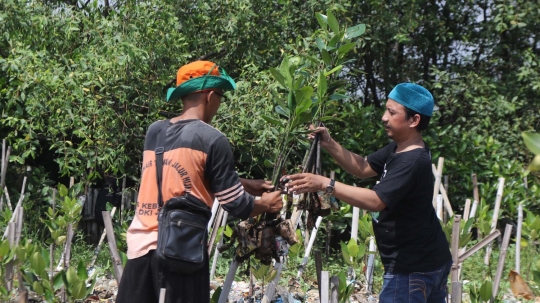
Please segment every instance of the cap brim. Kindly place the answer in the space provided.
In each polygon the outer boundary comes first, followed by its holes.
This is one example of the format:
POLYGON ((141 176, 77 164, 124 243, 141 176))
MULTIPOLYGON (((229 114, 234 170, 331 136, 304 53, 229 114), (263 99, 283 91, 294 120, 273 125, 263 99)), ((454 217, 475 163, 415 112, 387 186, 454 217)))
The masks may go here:
POLYGON ((219 76, 207 75, 209 76, 203 76, 191 79, 183 83, 179 86, 175 88, 169 88, 167 94, 167 102, 175 100, 179 98, 188 94, 207 89, 213 89, 211 88, 226 90, 236 90, 236 85, 233 79, 227 75, 223 75, 219 76))

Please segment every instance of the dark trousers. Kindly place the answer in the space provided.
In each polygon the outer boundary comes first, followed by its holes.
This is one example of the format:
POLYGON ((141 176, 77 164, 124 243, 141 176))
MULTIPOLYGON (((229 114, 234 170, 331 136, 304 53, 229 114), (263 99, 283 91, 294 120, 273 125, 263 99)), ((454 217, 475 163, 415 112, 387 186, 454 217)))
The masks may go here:
POLYGON ((205 257, 206 260, 205 265, 202 269, 192 274, 186 275, 175 273, 163 268, 154 256, 154 250, 152 250, 144 256, 134 259, 128 260, 123 272, 122 279, 119 286, 116 303, 159 303, 160 288, 166 288, 166 303, 209 303, 209 298, 210 286, 208 256, 205 257))
POLYGON ((452 260, 443 266, 433 271, 427 272, 415 272, 408 274, 399 274, 385 273, 382 291, 379 296, 379 303, 442 303, 446 302, 448 277, 452 264, 452 260))

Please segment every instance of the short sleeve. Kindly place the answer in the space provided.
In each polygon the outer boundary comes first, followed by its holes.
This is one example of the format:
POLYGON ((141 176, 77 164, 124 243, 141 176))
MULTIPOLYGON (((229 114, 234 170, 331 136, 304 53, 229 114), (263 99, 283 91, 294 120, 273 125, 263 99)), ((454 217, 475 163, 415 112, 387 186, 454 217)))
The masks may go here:
POLYGON ((367 158, 368 163, 373 170, 379 175, 383 175, 384 167, 388 157, 392 152, 395 147, 395 143, 393 142, 384 147, 384 148, 380 149, 374 153, 370 154, 367 158))
POLYGON ((232 215, 242 219, 246 219, 252 211, 254 206, 254 197, 249 194, 244 190, 234 166, 234 157, 228 141, 225 136, 221 136, 212 144, 207 158, 205 175, 210 184, 210 189, 214 194, 220 205, 232 215))

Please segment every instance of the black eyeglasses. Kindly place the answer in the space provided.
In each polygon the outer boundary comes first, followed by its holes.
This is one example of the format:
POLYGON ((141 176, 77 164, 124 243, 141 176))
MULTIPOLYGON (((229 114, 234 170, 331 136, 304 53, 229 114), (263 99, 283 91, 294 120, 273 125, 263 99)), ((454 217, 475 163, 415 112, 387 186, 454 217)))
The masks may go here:
POLYGON ((221 99, 222 102, 226 102, 228 100, 226 96, 223 94, 216 91, 213 91, 214 93, 218 95, 221 99))
POLYGON ((222 93, 218 92, 214 90, 200 90, 202 91, 198 91, 191 94, 193 94, 206 92, 210 93, 208 92, 213 92, 220 97, 220 101, 223 102, 227 101, 229 99, 222 93))

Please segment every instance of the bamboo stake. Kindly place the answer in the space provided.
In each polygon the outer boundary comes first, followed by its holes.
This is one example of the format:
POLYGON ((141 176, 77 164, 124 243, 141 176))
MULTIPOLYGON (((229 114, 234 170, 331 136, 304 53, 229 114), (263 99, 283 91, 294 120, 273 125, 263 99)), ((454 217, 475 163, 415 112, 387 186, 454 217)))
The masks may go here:
MULTIPOLYGON (((9 222, 10 223, 16 222, 17 218, 18 211, 21 207, 22 209, 22 202, 25 196, 26 195, 22 194, 19 199, 14 211, 13 210, 12 216, 9 222)), ((8 236, 8 229, 6 229, 3 235, 2 240, 8 236)))
MULTIPOLYGON (((2 185, 4 182, 4 178, 3 178, 5 166, 5 156, 6 151, 5 144, 5 139, 3 139, 2 142, 2 149, 1 160, 0 179, 0 189, 4 189, 4 186, 2 185)), ((0 211, 3 210, 3 195, 0 195, 0 211)))
POLYGON ((322 265, 322 261, 321 254, 320 250, 316 250, 314 251, 316 270, 317 282, 319 294, 319 298, 321 295, 321 279, 322 265))
POLYGON ((302 225, 300 227, 302 231, 303 229, 304 235, 304 247, 306 247, 306 249, 309 245, 310 233, 307 227, 307 222, 309 214, 309 210, 308 212, 307 209, 304 215, 304 221, 302 225))
POLYGON ((71 241, 74 235, 73 223, 69 223, 67 228, 66 245, 64 251, 64 260, 63 267, 65 268, 69 268, 71 249, 71 241))
POLYGON ((467 258, 487 245, 500 236, 500 232, 499 230, 495 230, 495 231, 491 233, 476 244, 468 250, 463 253, 459 255, 459 263, 463 263, 467 258))
POLYGON ((473 218, 475 217, 478 205, 478 201, 474 200, 472 205, 471 208, 469 216, 469 218, 473 218))
MULTIPOLYGON (((2 164, 2 169, 0 173, 0 188, 5 188, 6 175, 8 167, 9 162, 9 158, 11 151, 11 147, 9 147, 8 146, 7 151, 4 155, 3 153, 2 164)), ((0 196, 0 210, 2 209, 3 205, 3 196, 0 196)))
MULTIPOLYGON (((516 242, 516 257, 515 255, 516 261, 515 270, 519 275, 520 273, 520 262, 521 240, 522 231, 523 215, 523 205, 521 201, 518 205, 518 219, 515 244, 516 242)), ((528 188, 527 179, 527 177, 524 177, 524 187, 527 191, 528 188)))
MULTIPOLYGON (((19 268, 18 272, 17 270, 18 275, 19 289, 19 303, 27 303, 28 301, 28 291, 24 285, 24 283, 22 273, 19 268)), ((18 211, 17 221, 15 225, 16 226, 15 231, 15 246, 18 246, 20 241, 22 229, 23 221, 23 216, 24 208, 20 207, 18 211)))
POLYGON ((502 244, 500 252, 497 270, 494 281, 492 297, 490 301, 490 302, 494 302, 495 298, 497 295, 502 274, 503 274, 505 257, 506 257, 508 247, 512 230, 512 225, 508 224, 506 226, 502 244))
POLYGON ((331 293, 330 300, 331 303, 338 303, 338 296, 339 284, 339 280, 337 276, 332 276, 330 280, 331 293))
POLYGON ((351 239, 358 240, 358 225, 360 209, 357 207, 353 207, 353 211, 351 229, 351 239))
POLYGON ((24 284, 23 275, 20 269, 18 271, 18 275, 19 293, 19 298, 18 302, 21 303, 28 303, 28 291, 24 284))
POLYGON ((18 210, 16 219, 15 237, 15 246, 18 246, 19 244, 22 232, 23 218, 24 207, 20 207, 18 210))
POLYGON ((6 142, 4 138, 2 141, 2 147, 1 164, 1 168, 0 173, 3 174, 4 168, 6 152, 6 145, 5 147, 6 142))
MULTIPOLYGON (((53 285, 54 279, 53 273, 54 255, 55 245, 54 240, 53 242, 50 246, 50 254, 49 259, 50 257, 49 279, 50 285, 53 285)), ((52 202, 52 208, 54 214, 55 209, 56 189, 53 189, 52 202)))
POLYGON ((443 157, 439 157, 438 162, 435 178, 435 183, 433 196, 432 201, 434 207, 435 207, 436 199, 440 189, 442 173, 443 169, 444 159, 443 157))
POLYGON ((160 291, 159 299, 159 303, 165 303, 166 295, 166 288, 161 288, 160 291))
POLYGON ((461 302, 462 289, 462 285, 459 279, 459 267, 460 269, 459 260, 459 247, 460 227, 461 215, 455 215, 454 220, 452 234, 451 246, 452 258, 453 262, 451 270, 451 274, 452 290, 451 295, 452 299, 452 303, 457 303, 461 302))
MULTIPOLYGON (((94 249, 94 254, 88 268, 90 268, 87 270, 91 271, 94 269, 94 265, 96 261, 98 256, 101 249, 102 244, 107 234, 107 230, 104 228, 99 241, 95 250, 94 249)), ((116 211, 117 207, 113 207, 110 214, 111 220, 114 215, 116 211)))
POLYGON ((208 246, 207 252, 210 257, 212 251, 215 239, 217 235, 217 232, 221 224, 222 218, 225 211, 224 210, 222 207, 220 207, 217 215, 216 221, 212 229, 211 237, 210 238, 207 246, 208 246))
POLYGON ((233 257, 233 260, 230 265, 228 273, 225 279, 223 287, 219 298, 218 303, 223 303, 227 302, 228 298, 235 275, 239 265, 239 262, 235 259, 233 257))
MULTIPOLYGON (((13 269, 14 267, 14 260, 10 260, 6 265, 5 274, 5 281, 6 289, 9 293, 12 289, 12 285, 13 286, 12 282, 14 275, 13 269)), ((15 245, 14 246, 15 240, 15 235, 16 223, 14 222, 9 222, 6 229, 8 242, 10 246, 10 249, 14 249, 15 245)))
POLYGON ((214 222, 215 216, 217 214, 217 210, 220 205, 216 198, 215 198, 212 208, 212 212, 211 217, 209 221, 207 226, 207 230, 210 230, 214 222))
POLYGON ((477 178, 476 174, 472 174, 473 190, 473 203, 469 217, 470 218, 471 218, 475 217, 476 211, 480 200, 479 195, 477 178))
MULTIPOLYGON (((463 220, 466 222, 468 220, 469 216, 471 200, 470 199, 466 199, 464 212, 463 216, 463 220)), ((459 249, 459 253, 460 255, 464 253, 466 250, 466 246, 459 249)), ((460 266, 458 273, 458 279, 461 275, 461 271, 462 269, 460 266)), ((470 231, 470 226, 469 229, 467 231, 468 234, 470 231)))
POLYGON ((320 225, 323 218, 320 216, 318 216, 314 227, 310 236, 308 245, 307 245, 304 257, 298 271, 297 278, 300 278, 306 264, 307 264, 312 247, 315 241, 316 235, 320 225))
POLYGON ((366 279, 368 283, 368 292, 372 294, 373 288, 373 281, 374 265, 375 253, 377 252, 377 248, 375 244, 375 239, 372 235, 370 238, 369 248, 368 253, 369 251, 368 262, 366 272, 366 279))
MULTIPOLYGON (((214 252, 212 265, 210 273, 210 279, 213 279, 215 272, 217 264, 217 261, 220 255, 218 248, 223 242, 223 233, 222 233, 219 238, 219 245, 216 245, 215 251, 214 252)), ((228 216, 228 212, 224 212, 223 219, 221 223, 221 226, 226 226, 228 216)))
POLYGON ((523 207, 522 203, 519 203, 518 210, 518 222, 517 226, 516 245, 516 259, 515 270, 519 275, 520 271, 520 258, 521 238, 522 227, 523 217, 523 207))
POLYGON ((463 216, 463 220, 467 221, 469 218, 470 211, 471 201, 470 199, 466 199, 464 211, 463 216))
POLYGON ((270 303, 274 298, 276 287, 278 285, 283 266, 283 259, 282 261, 276 264, 275 267, 277 271, 276 275, 272 282, 269 283, 266 290, 264 295, 261 301, 261 303, 270 303))
POLYGON ((114 233, 111 216, 108 211, 102 211, 102 214, 104 222, 107 235, 107 238, 109 245, 110 252, 113 259, 114 267, 115 277, 118 283, 120 283, 123 272, 123 268, 120 256, 117 249, 114 233))
POLYGON ((329 272, 327 271, 322 271, 321 274, 321 294, 320 303, 329 303, 329 272))
POLYGON ((443 214, 443 198, 441 194, 437 195, 436 209, 436 213, 438 218, 440 221, 444 221, 443 214))
MULTIPOLYGON (((7 204, 11 212, 13 210, 10 199, 8 192, 7 187, 4 187, 4 196, 5 194, 7 204)), ((0 210, 4 209, 2 208, 4 207, 0 207, 0 210)))
MULTIPOLYGON (((454 213, 452 209, 451 204, 447 195, 446 190, 442 184, 440 184, 439 187, 440 194, 442 195, 444 203, 444 206, 450 217, 454 216, 454 213)), ((432 164, 432 171, 435 177, 437 173, 438 173, 436 168, 435 165, 432 164)), ((434 201, 434 208, 436 208, 436 201, 434 201)))
MULTIPOLYGON (((491 223, 491 232, 492 232, 496 229, 499 213, 500 206, 502 198, 504 186, 505 179, 503 178, 499 178, 499 184, 496 199, 495 206, 491 223)), ((491 245, 488 245, 486 251, 486 255, 484 261, 485 265, 489 265, 490 258, 492 247, 491 249, 491 245)))

